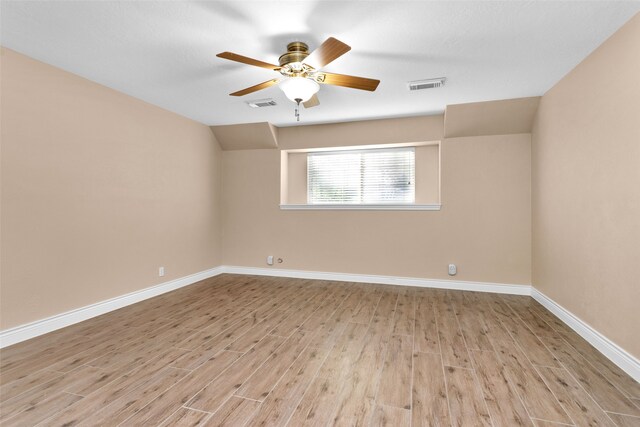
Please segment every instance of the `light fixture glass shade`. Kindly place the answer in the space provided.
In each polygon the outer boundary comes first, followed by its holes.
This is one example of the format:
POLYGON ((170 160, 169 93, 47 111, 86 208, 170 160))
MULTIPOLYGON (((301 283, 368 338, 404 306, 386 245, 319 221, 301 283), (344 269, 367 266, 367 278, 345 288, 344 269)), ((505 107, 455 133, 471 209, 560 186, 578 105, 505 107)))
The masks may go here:
POLYGON ((279 86, 288 98, 295 103, 298 98, 302 102, 308 101, 313 95, 319 91, 319 84, 312 79, 301 77, 289 77, 280 82, 279 86))

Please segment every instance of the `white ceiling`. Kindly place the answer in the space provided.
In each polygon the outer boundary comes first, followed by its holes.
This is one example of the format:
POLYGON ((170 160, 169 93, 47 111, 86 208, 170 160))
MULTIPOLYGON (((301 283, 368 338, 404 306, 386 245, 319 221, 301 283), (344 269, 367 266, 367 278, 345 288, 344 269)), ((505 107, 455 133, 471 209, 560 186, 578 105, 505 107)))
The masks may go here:
POLYGON ((381 79, 381 84, 375 93, 323 85, 319 93, 320 106, 302 112, 302 124, 439 113, 449 104, 542 95, 640 9, 640 2, 592 1, 474 1, 228 1, 190 2, 180 1, 1 1, 1 45, 208 125, 213 125, 268 121, 279 126, 295 124, 294 106, 276 86, 241 98, 231 97, 227 94, 278 76, 275 72, 219 59, 214 55, 226 50, 276 64, 288 41, 304 40, 312 49, 331 35, 350 45, 353 50, 326 67, 326 71, 381 79), (410 93, 405 86, 407 81, 443 76, 448 77, 446 87, 410 93), (271 97, 280 104, 274 107, 251 109, 244 101, 271 97))

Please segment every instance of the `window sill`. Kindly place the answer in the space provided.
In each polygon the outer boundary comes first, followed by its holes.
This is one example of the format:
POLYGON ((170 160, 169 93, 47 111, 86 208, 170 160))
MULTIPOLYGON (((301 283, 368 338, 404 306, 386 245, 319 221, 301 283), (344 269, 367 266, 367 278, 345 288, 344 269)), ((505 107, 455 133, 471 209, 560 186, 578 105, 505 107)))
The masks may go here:
POLYGON ((346 204, 330 205, 298 204, 285 204, 280 206, 280 210, 379 210, 391 210, 398 211, 402 210, 417 211, 439 211, 441 208, 441 204, 407 204, 405 205, 399 204, 394 205, 390 204, 350 205, 346 204))

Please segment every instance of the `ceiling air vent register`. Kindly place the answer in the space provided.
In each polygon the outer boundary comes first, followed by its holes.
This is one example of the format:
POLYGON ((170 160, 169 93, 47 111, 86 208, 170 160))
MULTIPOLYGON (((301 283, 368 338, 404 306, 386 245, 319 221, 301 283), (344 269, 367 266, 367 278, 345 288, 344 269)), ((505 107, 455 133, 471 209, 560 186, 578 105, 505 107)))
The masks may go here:
POLYGON ((442 77, 440 78, 428 79, 408 82, 408 87, 410 91, 414 91, 428 89, 443 87, 446 81, 446 78, 442 77))
POLYGON ((247 103, 248 105, 253 108, 257 108, 268 107, 277 105, 276 101, 272 99, 259 99, 261 100, 257 100, 249 101, 247 103))

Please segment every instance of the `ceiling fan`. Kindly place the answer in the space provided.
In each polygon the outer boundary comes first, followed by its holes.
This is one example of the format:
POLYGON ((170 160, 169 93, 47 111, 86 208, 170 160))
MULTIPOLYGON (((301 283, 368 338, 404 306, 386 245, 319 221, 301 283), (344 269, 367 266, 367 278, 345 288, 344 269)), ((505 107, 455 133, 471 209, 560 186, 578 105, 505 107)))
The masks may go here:
MULTIPOLYGON (((308 44, 298 41, 287 44, 287 52, 279 57, 279 66, 229 52, 223 52, 217 55, 218 57, 279 72, 285 78, 281 79, 272 79, 244 89, 231 93, 230 96, 241 96, 261 90, 278 84, 288 98, 299 106, 301 102, 307 109, 319 105, 317 94, 319 90, 319 83, 370 91, 375 91, 380 81, 374 79, 323 72, 319 70, 350 50, 349 46, 331 36, 314 51, 309 53, 308 44)), ((296 116, 299 120, 298 110, 296 110, 296 116)))

